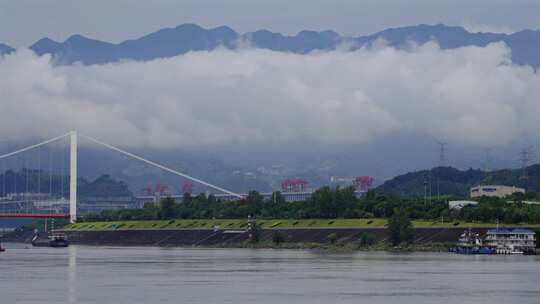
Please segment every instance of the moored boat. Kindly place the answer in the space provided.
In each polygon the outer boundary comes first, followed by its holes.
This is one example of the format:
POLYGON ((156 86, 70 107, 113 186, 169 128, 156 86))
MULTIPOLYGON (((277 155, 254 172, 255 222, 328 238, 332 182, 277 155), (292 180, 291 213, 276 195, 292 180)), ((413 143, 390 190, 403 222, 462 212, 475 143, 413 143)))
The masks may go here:
POLYGON ((536 254, 536 237, 535 232, 529 229, 518 228, 512 229, 498 228, 488 230, 484 241, 480 238, 479 234, 472 233, 470 229, 461 234, 456 247, 450 249, 450 252, 462 254, 498 254, 505 255, 528 254, 536 254))
POLYGON ((496 253, 494 249, 483 245, 483 243, 478 233, 473 233, 470 228, 461 234, 459 239, 455 247, 451 248, 450 251, 459 254, 492 254, 496 253))
POLYGON ((69 242, 66 235, 63 233, 54 233, 50 235, 49 235, 47 239, 40 239, 38 235, 36 234, 32 240, 32 245, 36 247, 67 247, 69 246, 69 242))
POLYGON ((536 237, 535 232, 529 229, 518 228, 514 229, 498 228, 496 229, 489 229, 486 235, 486 245, 495 249, 497 254, 534 254, 536 246, 536 237))

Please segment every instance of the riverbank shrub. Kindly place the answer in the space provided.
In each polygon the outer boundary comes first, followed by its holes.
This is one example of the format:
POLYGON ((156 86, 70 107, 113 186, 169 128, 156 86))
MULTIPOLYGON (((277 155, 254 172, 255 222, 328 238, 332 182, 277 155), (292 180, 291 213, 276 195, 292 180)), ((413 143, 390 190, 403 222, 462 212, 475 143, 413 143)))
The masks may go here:
POLYGON ((260 238, 262 230, 261 226, 255 222, 251 222, 253 223, 250 223, 248 228, 249 236, 249 242, 252 243, 258 243, 260 240, 260 238))
POLYGON ((370 233, 362 233, 359 238, 359 240, 360 246, 364 247, 368 247, 374 245, 375 243, 376 238, 374 234, 370 233))
POLYGON ((327 236, 327 240, 331 245, 332 243, 332 245, 336 243, 337 239, 337 235, 334 233, 332 233, 327 236))
POLYGON ((279 246, 283 241, 283 237, 280 231, 278 230, 274 230, 272 236, 272 241, 274 244, 279 246))

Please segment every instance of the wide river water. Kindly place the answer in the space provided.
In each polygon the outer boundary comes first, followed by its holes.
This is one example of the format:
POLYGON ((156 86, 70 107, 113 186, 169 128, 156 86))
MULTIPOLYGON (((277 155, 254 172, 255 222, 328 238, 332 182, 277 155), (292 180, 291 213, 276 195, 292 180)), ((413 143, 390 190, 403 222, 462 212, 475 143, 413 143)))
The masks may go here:
POLYGON ((250 303, 325 303, 400 303, 404 304, 435 303, 536 303, 540 303, 540 256, 463 256, 444 253, 423 253, 399 254, 376 252, 337 254, 290 250, 211 249, 97 247, 75 246, 60 249, 27 247, 21 244, 4 244, 9 250, 0 254, 0 303, 250 303))

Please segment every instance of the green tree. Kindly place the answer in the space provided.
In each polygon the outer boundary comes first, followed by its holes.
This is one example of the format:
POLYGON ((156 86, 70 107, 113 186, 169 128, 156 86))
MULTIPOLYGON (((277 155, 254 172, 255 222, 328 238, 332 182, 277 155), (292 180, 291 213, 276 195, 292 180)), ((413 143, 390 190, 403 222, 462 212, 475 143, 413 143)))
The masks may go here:
POLYGON ((163 199, 160 202, 160 218, 163 219, 172 219, 176 218, 177 214, 176 205, 174 198, 168 197, 163 199))
POLYGON ((187 192, 183 194, 183 196, 182 203, 186 204, 190 204, 192 199, 192 197, 190 193, 187 192))
POLYGON ((402 243, 412 243, 414 240, 414 231, 412 223, 409 216, 409 212, 403 208, 397 208, 394 212, 388 223, 389 240, 394 247, 402 243))

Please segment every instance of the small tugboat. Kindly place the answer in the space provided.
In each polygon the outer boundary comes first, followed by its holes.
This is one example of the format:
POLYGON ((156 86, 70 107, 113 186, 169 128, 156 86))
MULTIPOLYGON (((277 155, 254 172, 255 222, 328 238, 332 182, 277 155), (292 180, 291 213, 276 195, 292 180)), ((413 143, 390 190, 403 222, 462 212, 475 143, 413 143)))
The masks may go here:
POLYGON ((38 234, 35 235, 32 240, 32 246, 39 247, 67 247, 69 246, 69 242, 66 235, 63 233, 51 233, 53 234, 49 235, 47 239, 40 239, 38 234))
POLYGON ((497 252, 493 249, 482 245, 482 241, 478 233, 473 233, 470 228, 461 234, 456 247, 450 249, 449 251, 454 253, 461 254, 493 254, 497 252))

